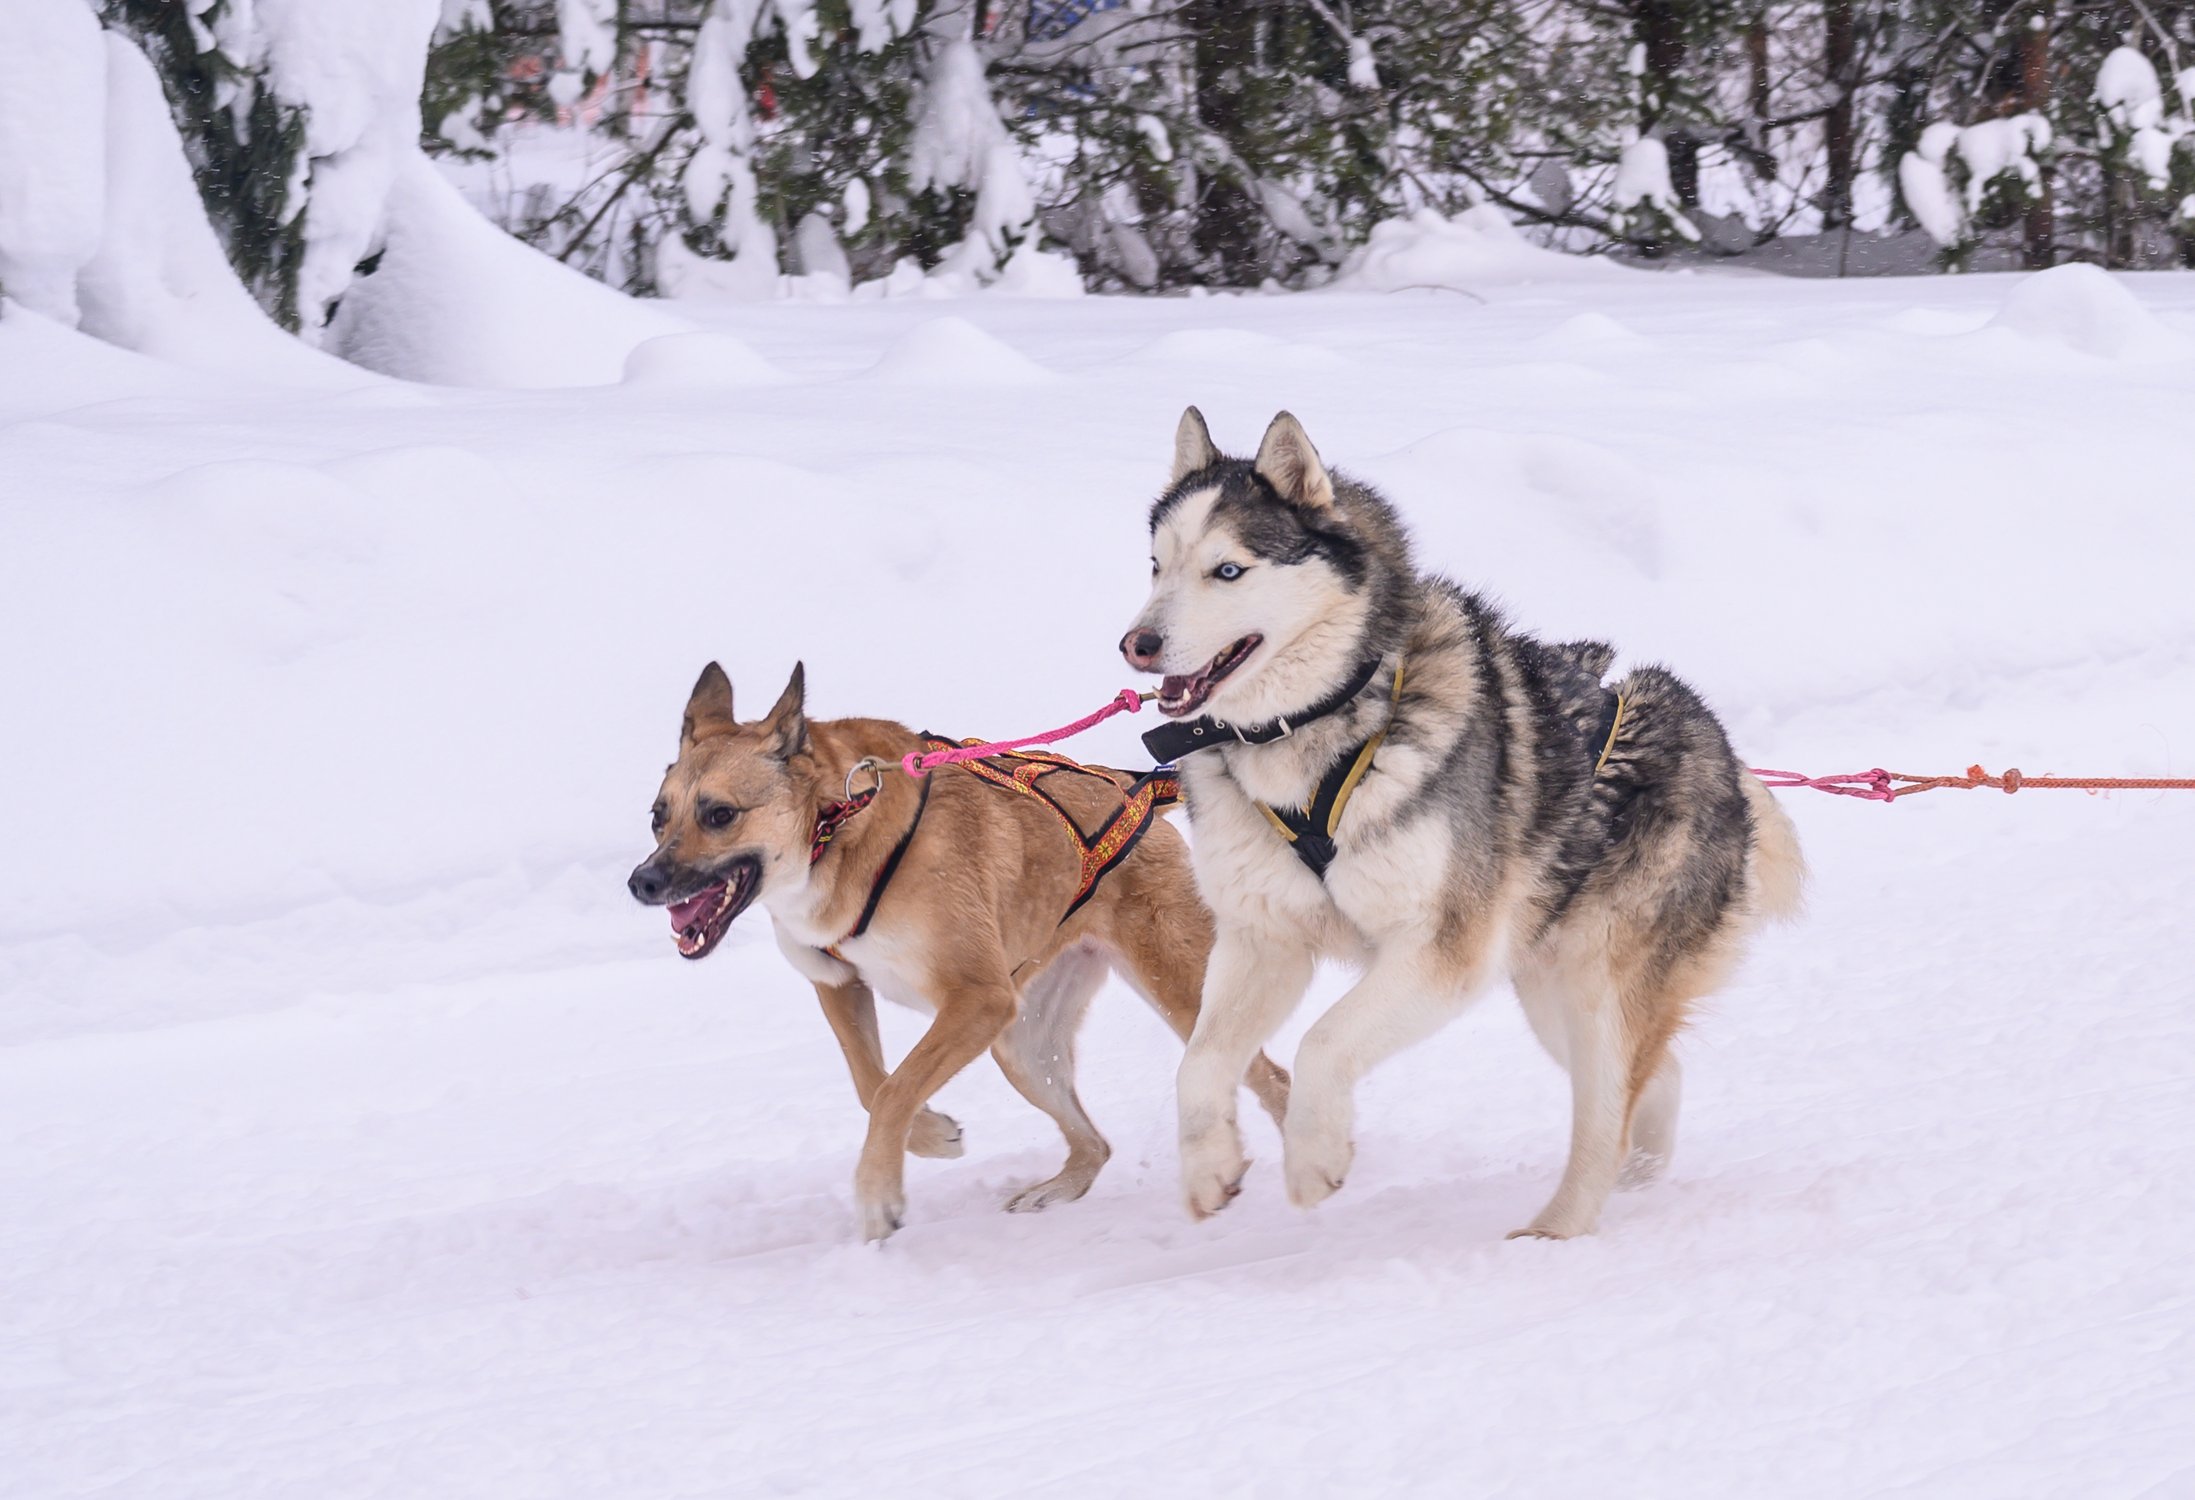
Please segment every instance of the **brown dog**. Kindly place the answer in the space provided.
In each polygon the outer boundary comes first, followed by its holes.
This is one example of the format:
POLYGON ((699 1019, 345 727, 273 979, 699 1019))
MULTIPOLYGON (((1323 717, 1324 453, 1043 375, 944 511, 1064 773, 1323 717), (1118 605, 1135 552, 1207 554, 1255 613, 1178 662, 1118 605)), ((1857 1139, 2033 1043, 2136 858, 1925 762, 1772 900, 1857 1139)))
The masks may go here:
MULTIPOLYGON (((886 1238, 903 1220, 903 1155, 959 1156, 960 1128, 926 1101, 987 1047, 1012 1086, 1059 1125, 1069 1149, 1062 1171, 1008 1201, 1022 1212, 1083 1196, 1110 1153, 1073 1089, 1073 1041, 1082 1016, 1109 969, 1121 974, 1186 1041, 1196 1020, 1213 933, 1181 835, 1149 806, 1150 789, 1124 797, 1130 776, 1047 758, 1002 757, 913 780, 898 769, 903 756, 936 745, 895 722, 861 719, 810 721, 805 715, 802 667, 763 720, 737 723, 730 680, 714 662, 703 671, 685 711, 677 760, 668 770, 652 813, 657 847, 628 882, 637 900, 669 908, 675 942, 688 959, 706 956, 748 904, 763 902, 787 959, 813 983, 871 1121, 854 1182, 866 1239, 886 1238), (895 1070, 885 1070, 873 1006, 876 991, 934 1013, 930 1028, 895 1070)), ((1260 1052, 1248 1069, 1248 1083, 1277 1122, 1285 1112, 1287 1076, 1260 1052)))

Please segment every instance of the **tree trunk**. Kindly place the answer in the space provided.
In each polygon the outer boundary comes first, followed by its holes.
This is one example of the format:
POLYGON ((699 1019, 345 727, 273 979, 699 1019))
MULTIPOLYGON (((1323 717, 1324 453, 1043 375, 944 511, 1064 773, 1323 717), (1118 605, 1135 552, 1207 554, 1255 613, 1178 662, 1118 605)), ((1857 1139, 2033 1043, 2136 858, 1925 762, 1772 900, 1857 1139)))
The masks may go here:
POLYGON ((1645 96, 1641 102, 1640 128, 1645 134, 1659 130, 1668 154, 1671 184, 1682 206, 1695 210, 1699 203, 1699 141, 1687 128, 1668 126, 1679 76, 1687 59, 1688 49, 1679 0, 1646 0, 1636 11, 1637 34, 1645 49, 1645 96))
MULTIPOLYGON (((1263 7, 1238 0, 1192 0, 1182 13, 1192 44, 1195 114, 1200 125, 1225 142, 1238 142, 1245 125, 1240 88, 1241 67, 1258 54, 1263 7)), ((1261 213, 1232 173, 1213 165, 1199 172, 1191 240, 1208 267, 1205 276, 1221 285, 1256 285, 1261 278, 1258 238, 1261 213)))
POLYGON ((1852 0, 1827 0, 1824 12, 1824 74, 1833 97, 1825 121, 1827 178, 1821 202, 1824 228, 1848 227, 1853 217, 1853 187, 1855 172, 1854 84, 1855 30, 1852 0))
MULTIPOLYGON (((2049 16, 2047 10, 2039 12, 2022 36, 2020 46, 2021 110, 2047 116, 2050 99, 2050 72, 2051 68, 2049 16)), ((2029 199, 2024 216, 2023 234, 2024 264, 2031 269, 2047 268, 2055 263, 2053 175, 2047 165, 2039 165, 2039 186, 2029 199)))
POLYGON ((1751 115, 1757 121, 1765 121, 1772 113, 1768 22, 1764 17, 1757 17, 1746 27, 1745 42, 1749 71, 1749 102, 1751 115))

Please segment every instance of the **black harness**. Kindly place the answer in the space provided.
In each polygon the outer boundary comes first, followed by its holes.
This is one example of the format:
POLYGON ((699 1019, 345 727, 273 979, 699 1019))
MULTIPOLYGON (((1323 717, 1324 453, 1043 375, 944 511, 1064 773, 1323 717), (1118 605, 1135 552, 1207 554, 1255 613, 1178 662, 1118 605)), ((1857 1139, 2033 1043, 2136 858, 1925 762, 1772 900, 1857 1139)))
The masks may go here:
MULTIPOLYGON (((1303 864, 1322 881, 1336 854, 1335 832, 1350 797, 1369 769, 1387 731, 1385 727, 1341 756, 1323 776, 1306 807, 1282 809, 1256 804, 1303 864)), ((1296 729, 1339 711, 1360 694, 1378 673, 1382 660, 1374 656, 1364 661, 1341 688, 1304 711, 1253 726, 1233 725, 1211 717, 1161 726, 1141 736, 1147 748, 1162 762, 1231 742, 1262 746, 1287 736, 1296 729)), ((1399 696, 1403 668, 1398 661, 1392 690, 1399 696)))
MULTIPOLYGON (((1256 804, 1305 867, 1322 882, 1338 851, 1335 835, 1349 798, 1370 769, 1388 729, 1384 728, 1339 757, 1322 777, 1305 808, 1277 808, 1261 803, 1256 804)), ((1368 686, 1381 663, 1375 658, 1361 665, 1345 688, 1299 714, 1256 726, 1234 726, 1210 718, 1162 726, 1141 737, 1154 756, 1163 762, 1230 742, 1265 744, 1284 737, 1293 730, 1339 710, 1368 686)), ((1592 775, 1597 779, 1612 753, 1627 703, 1615 690, 1604 690, 1605 705, 1586 749, 1596 751, 1592 775)), ((1393 686, 1394 697, 1399 699, 1403 671, 1398 661, 1393 686)))
POLYGON ((854 926, 836 943, 831 944, 823 950, 843 961, 840 945, 864 934, 870 925, 884 895, 913 841, 922 820, 933 778, 926 777, 922 780, 917 809, 907 828, 874 876, 866 902, 854 926))

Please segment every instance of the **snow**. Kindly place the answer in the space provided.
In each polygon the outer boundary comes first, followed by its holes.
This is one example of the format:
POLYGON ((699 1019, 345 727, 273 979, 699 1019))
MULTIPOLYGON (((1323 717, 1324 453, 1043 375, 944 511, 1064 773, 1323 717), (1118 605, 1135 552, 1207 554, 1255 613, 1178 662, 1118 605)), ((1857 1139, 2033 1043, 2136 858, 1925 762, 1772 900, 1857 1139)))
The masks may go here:
POLYGON ((504 234, 479 215, 423 156, 405 159, 387 197, 389 223, 378 267, 351 284, 329 329, 328 347, 347 358, 387 374, 447 384, 507 387, 602 384, 617 381, 636 345, 689 326, 676 314, 622 296, 504 234))
POLYGON ((2052 143, 2052 131, 2048 122, 2041 114, 2030 113, 1989 120, 1959 129, 1956 151, 1969 169, 1965 210, 1971 215, 1980 211, 1988 186, 2001 176, 2014 175, 2030 190, 2040 185, 2037 155, 2052 143))
POLYGON ((2043 115, 2027 113, 1960 127, 1939 120, 1924 128, 1914 149, 1898 161, 1899 183, 1905 202, 1928 235, 1939 245, 1949 247, 1964 242, 1971 217, 1979 213, 1991 184, 2008 175, 2016 177, 2025 189, 2034 190, 2041 183, 2037 156, 2052 144, 2052 129, 2043 115), (1955 155, 1965 169, 1963 198, 1948 168, 1955 155))
POLYGON ((2099 69, 2093 97, 2104 111, 2107 143, 2113 135, 2125 141, 2131 159, 2140 167, 2151 190, 2163 191, 2169 183, 2174 143, 2190 131, 2188 119, 2166 117, 2162 84, 2154 67, 2138 49, 2123 46, 2109 54, 2099 69))
POLYGON ((608 73, 616 61, 616 36, 609 11, 614 7, 599 0, 557 0, 556 17, 562 59, 571 70, 597 75, 608 73))
POLYGON ((0 288, 21 304, 71 325, 78 319, 75 276, 97 251, 102 236, 105 198, 102 116, 108 59, 98 23, 76 0, 26 0, 0 13, 0 53, 9 59, 10 81, 0 92, 0 288))
POLYGON ((1698 230, 1682 212, 1671 179, 1667 147, 1658 137, 1644 136, 1624 146, 1610 191, 1618 225, 1627 214, 1635 216, 1640 209, 1652 209, 1668 221, 1678 234, 1694 242, 1700 238, 1698 230))
POLYGON ((1989 325, 2107 360, 2185 364, 2195 353, 2195 340, 2161 322, 2119 279, 2091 264, 2069 264, 2045 270, 2023 280, 2008 297, 1989 325))
POLYGON ((1966 235, 1966 216, 1948 172, 1948 161, 1959 142, 1959 127, 1938 120, 1924 128, 1914 150, 1898 159, 1899 184, 1904 201, 1923 230, 1940 246, 1956 246, 1966 235))
MULTIPOLYGON (((1022 241, 1035 239, 1035 199, 1024 172, 1021 154, 997 114, 980 54, 966 37, 935 40, 919 93, 907 155, 907 172, 911 189, 973 188, 976 198, 965 238, 944 251, 932 275, 941 281, 941 290, 959 293, 989 285, 1004 273, 1009 258, 1018 258, 1022 241)), ((1059 268, 1031 268, 1020 273, 1023 288, 1043 293, 1060 289, 1059 268)), ((941 12, 941 23, 965 26, 965 18, 956 11, 941 12)), ((1064 267, 1072 264, 1066 257, 1056 257, 1064 267)))
POLYGON ((1333 289, 1360 292, 1392 292, 1422 289, 1470 291, 1480 287, 1563 281, 1620 279, 1625 273, 1604 261, 1557 253, 1528 243, 1495 205, 1479 204, 1449 218, 1427 207, 1406 218, 1385 220, 1374 227, 1365 245, 1349 254, 1330 285, 1333 289))
MULTIPOLYGON (((1614 1202, 1594 1239, 1507 1243, 1560 1171, 1566 1094, 1506 994, 1366 1081, 1351 1183, 1315 1215, 1287 1206, 1262 1118, 1244 1197, 1211 1224, 1187 1222, 1174 1190, 1171 1036, 1118 986, 1101 995, 1082 1045, 1083 1094, 1116 1151, 1090 1198, 1031 1218, 999 1213, 1005 1194, 1057 1165, 1058 1141, 986 1063, 945 1089, 969 1154, 911 1164, 909 1226, 880 1250, 855 1244, 849 1180, 863 1120, 810 994, 751 920, 707 963, 686 965, 622 890, 694 671, 719 656, 751 703, 804 657, 816 713, 887 713, 947 733, 1010 733, 1071 720, 1126 681, 1112 645, 1144 591, 1144 519, 1187 400, 1239 451, 1286 405, 1335 463, 1388 489, 1424 554, 1554 637, 1604 634, 1699 683, 1757 765, 2189 774, 2195 737, 2195 511, 2180 503, 2194 359, 2157 357, 2195 329, 2195 280, 2068 269, 2036 276, 1827 282, 1617 272, 1486 275, 1471 296, 1234 297, 692 306, 599 387, 437 388, 187 343, 140 355, 16 308, 1 318, 0 670, 14 732, 0 739, 0 1301, 0 1493, 49 1500, 1047 1495, 2175 1495, 2186 1491, 2195 1312, 2186 1295, 2195 1091, 2184 947, 2195 795, 1939 792, 1892 807, 1792 796, 1815 875, 1806 921, 1771 933, 1682 1042, 1690 1097, 1672 1178, 1614 1202)), ((1084 741, 1087 754, 1142 765, 1126 717, 1084 741)), ((1330 972, 1276 1046, 1282 1059, 1344 977, 1330 972)), ((920 1020, 889 1010, 895 1056, 920 1020)))
POLYGON ((2138 49, 2122 46, 2109 53, 2098 71, 2093 96, 2118 132, 2128 134, 2158 125, 2163 117, 2163 88, 2155 68, 2138 49))

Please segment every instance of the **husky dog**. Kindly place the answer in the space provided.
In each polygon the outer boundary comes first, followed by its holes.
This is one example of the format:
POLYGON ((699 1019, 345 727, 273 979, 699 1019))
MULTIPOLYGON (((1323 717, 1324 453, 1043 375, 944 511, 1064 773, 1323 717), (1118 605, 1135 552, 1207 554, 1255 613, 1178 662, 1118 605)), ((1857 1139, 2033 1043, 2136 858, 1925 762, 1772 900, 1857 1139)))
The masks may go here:
POLYGON ((1246 1167, 1235 1119, 1232 1084, 1301 998, 1321 955, 1360 963, 1362 977, 1304 1036, 1284 1128, 1286 1189, 1299 1206, 1316 1205, 1342 1186, 1353 1156, 1354 1084, 1377 1063, 1432 1033, 1506 973, 1536 1035, 1573 1081, 1569 1162, 1554 1196, 1520 1234, 1559 1239, 1591 1231, 1613 1186, 1653 1178, 1673 1151, 1680 1073, 1669 1047, 1691 1004, 1721 983, 1757 920, 1795 912, 1804 871, 1794 829, 1770 795, 1735 759, 1717 719, 1682 680, 1650 666, 1603 687, 1614 652, 1597 641, 1550 646, 1511 627, 1487 600, 1417 569, 1396 511, 1371 489, 1329 472, 1295 418, 1277 415, 1252 462, 1222 456, 1193 407, 1177 429, 1171 484, 1152 509, 1153 591, 1120 646, 1131 667, 1164 676, 1157 703, 1174 722, 1144 737, 1159 760, 1176 759, 1194 830, 1195 875, 1219 925, 1199 1018, 1178 1076, 1182 1172, 1189 1209, 1202 1218, 1235 1196, 1246 1167))
MULTIPOLYGON (((690 960, 707 956, 750 903, 764 904, 785 958, 813 984, 871 1120, 854 1182, 866 1239, 884 1239, 903 1221, 903 1155, 961 1156, 960 1127, 926 1102, 987 1047, 1011 1085, 1060 1127, 1070 1150, 1061 1172, 1011 1198, 1008 1209, 1026 1212, 1083 1196, 1110 1154, 1074 1091, 1074 1038, 1085 1009, 1108 972, 1118 972, 1185 1039, 1194 1025, 1212 934, 1181 834, 1159 816, 1149 788, 1126 774, 1045 757, 1009 757, 935 771, 919 784, 897 770, 902 757, 937 744, 886 720, 808 720, 800 666, 767 716, 747 724, 735 720, 731 681, 715 662, 702 672, 684 712, 677 761, 668 768, 652 812, 656 851, 633 871, 628 888, 641 903, 668 907, 676 949, 690 960), (934 1013, 933 1024, 896 1069, 885 1068, 873 1006, 876 991, 934 1013)), ((1287 1076, 1262 1056, 1244 1056, 1251 1086, 1277 1121, 1285 1108, 1287 1076)))

